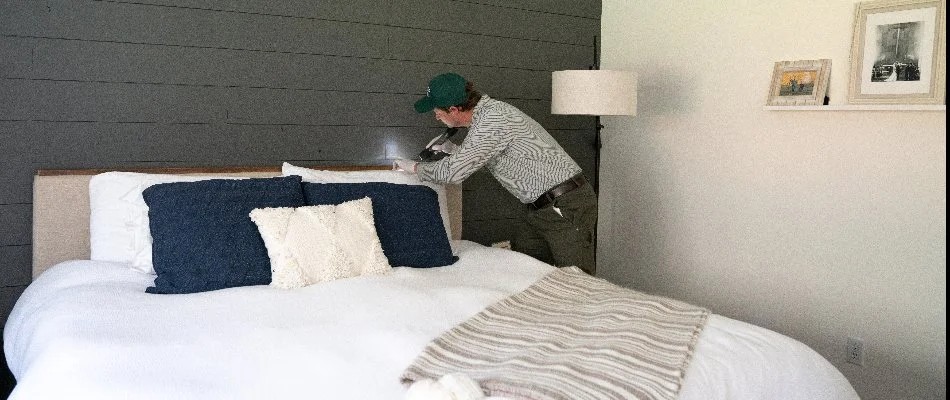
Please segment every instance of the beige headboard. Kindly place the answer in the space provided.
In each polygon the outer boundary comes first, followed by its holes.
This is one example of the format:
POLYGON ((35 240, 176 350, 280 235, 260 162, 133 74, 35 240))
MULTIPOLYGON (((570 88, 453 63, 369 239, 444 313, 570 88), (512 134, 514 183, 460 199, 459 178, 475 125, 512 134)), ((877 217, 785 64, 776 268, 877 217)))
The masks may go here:
MULTIPOLYGON (((34 278, 53 265, 66 260, 89 259, 90 255, 89 230, 90 213, 88 184, 93 175, 111 170, 38 170, 34 178, 33 191, 33 201, 32 274, 34 278)), ((178 174, 265 177, 280 175, 280 167, 218 168, 208 168, 176 168, 120 169, 124 171, 165 174, 178 174)), ((462 229, 462 191, 459 185, 448 185, 447 192, 450 225, 453 239, 460 239, 462 229)), ((315 166, 314 168, 329 170, 383 170, 389 168, 384 166, 315 166)))

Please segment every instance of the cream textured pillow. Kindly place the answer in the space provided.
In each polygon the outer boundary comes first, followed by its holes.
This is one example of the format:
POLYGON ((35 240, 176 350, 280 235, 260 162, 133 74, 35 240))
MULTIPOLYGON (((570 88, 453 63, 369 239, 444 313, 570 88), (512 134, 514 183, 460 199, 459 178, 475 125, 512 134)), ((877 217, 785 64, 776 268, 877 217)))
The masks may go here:
POLYGON ((391 270, 388 260, 384 254, 375 227, 371 201, 369 197, 336 205, 329 205, 254 209, 249 215, 258 228, 267 249, 271 264, 272 277, 271 286, 287 289, 304 287, 316 283, 369 274, 384 274, 391 270))

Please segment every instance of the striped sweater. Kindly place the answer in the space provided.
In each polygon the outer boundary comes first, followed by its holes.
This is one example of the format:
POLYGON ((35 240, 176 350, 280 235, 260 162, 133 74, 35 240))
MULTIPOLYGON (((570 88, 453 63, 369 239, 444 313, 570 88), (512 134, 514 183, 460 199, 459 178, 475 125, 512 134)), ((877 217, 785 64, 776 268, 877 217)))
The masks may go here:
POLYGON ((581 168, 540 124, 514 106, 484 95, 473 109, 472 123, 464 140, 452 155, 436 162, 420 163, 417 168, 420 179, 431 182, 458 184, 482 167, 487 168, 503 187, 524 203, 531 203, 552 187, 580 173, 581 168))

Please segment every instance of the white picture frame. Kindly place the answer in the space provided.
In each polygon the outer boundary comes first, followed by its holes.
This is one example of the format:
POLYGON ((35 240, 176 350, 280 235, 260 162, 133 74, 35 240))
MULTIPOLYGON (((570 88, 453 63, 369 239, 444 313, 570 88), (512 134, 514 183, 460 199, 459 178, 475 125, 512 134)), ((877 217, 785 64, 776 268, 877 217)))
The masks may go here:
POLYGON ((848 103, 853 104, 945 104, 946 65, 944 60, 946 51, 945 32, 945 18, 946 0, 878 0, 857 3, 855 7, 848 103))
POLYGON ((780 61, 775 63, 767 102, 767 106, 786 106, 823 105, 828 89, 831 64, 831 59, 780 61))

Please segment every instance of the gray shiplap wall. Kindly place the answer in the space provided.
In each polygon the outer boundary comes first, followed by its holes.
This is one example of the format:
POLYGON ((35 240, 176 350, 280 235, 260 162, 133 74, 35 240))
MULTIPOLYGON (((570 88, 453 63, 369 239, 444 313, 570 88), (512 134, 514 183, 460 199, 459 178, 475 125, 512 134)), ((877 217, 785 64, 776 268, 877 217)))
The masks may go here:
MULTIPOLYGON (((9 307, 30 281, 31 185, 36 168, 109 168, 151 166, 279 165, 283 160, 302 164, 389 163, 395 157, 411 157, 443 128, 429 115, 415 114, 411 104, 424 93, 428 78, 444 71, 456 71, 475 83, 483 92, 516 105, 543 124, 589 173, 594 166, 593 122, 590 118, 550 115, 550 71, 587 68, 594 60, 594 36, 600 33, 600 0, 349 0, 345 1, 263 0, 232 2, 193 0, 92 1, 88 0, 0 1, 0 188, 0 313, 5 321, 9 307)), ((463 185, 465 204, 464 238, 487 244, 512 237, 520 212, 518 202, 485 173, 476 174, 463 185)))

